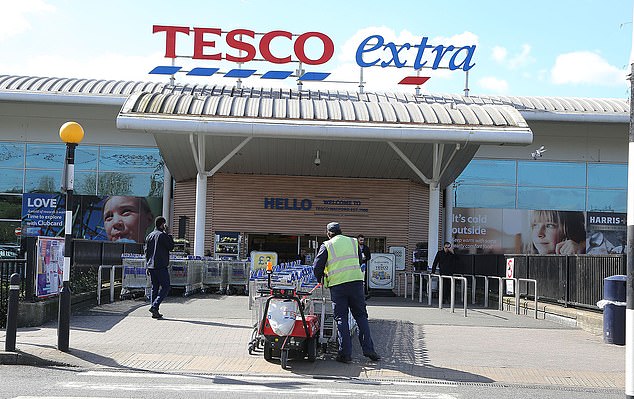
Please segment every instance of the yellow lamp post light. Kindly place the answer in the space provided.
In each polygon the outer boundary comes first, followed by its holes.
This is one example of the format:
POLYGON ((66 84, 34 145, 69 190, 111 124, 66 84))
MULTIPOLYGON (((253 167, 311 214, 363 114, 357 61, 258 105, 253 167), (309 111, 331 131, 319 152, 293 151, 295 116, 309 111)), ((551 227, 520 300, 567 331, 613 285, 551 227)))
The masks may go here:
POLYGON ((58 348, 60 351, 67 352, 69 348, 70 314, 71 312, 71 295, 69 283, 72 258, 72 246, 73 205, 74 168, 75 148, 82 140, 84 136, 84 129, 76 122, 69 121, 63 124, 60 129, 59 133, 60 137, 66 144, 66 155, 64 164, 62 188, 66 193, 66 198, 64 256, 63 283, 59 295, 58 330, 58 348))

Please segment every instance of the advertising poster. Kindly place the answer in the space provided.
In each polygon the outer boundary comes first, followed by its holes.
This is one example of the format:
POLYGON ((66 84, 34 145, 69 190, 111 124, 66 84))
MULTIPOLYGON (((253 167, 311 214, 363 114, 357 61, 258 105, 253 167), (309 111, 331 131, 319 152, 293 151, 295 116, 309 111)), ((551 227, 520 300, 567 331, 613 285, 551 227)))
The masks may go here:
POLYGON ((273 266, 277 265, 278 259, 278 255, 276 252, 272 252, 252 251, 250 254, 251 263, 250 268, 252 273, 253 272, 259 269, 266 270, 267 263, 270 261, 273 266))
POLYGON ((64 239, 55 237, 39 237, 37 242, 36 273, 36 296, 40 298, 46 298, 57 294, 62 283, 64 259, 64 239))
POLYGON ((453 244, 457 253, 482 254, 522 253, 522 233, 527 230, 527 224, 525 211, 512 209, 458 208, 454 208, 452 223, 452 236, 454 240, 453 244))
POLYGON ((371 256, 368 269, 369 275, 369 289, 393 289, 395 285, 394 276, 395 278, 395 258, 394 254, 376 253, 372 253, 371 256))
MULTIPOLYGON (((93 240, 142 243, 148 233, 152 231, 154 218, 162 212, 162 198, 154 197, 114 196, 75 196, 75 217, 73 231, 75 238, 79 238, 93 240)), ((24 236, 35 236, 64 237, 64 218, 66 209, 65 196, 61 194, 38 194, 31 193, 23 195, 22 210, 22 223, 24 227, 24 236)))
POLYGON ((405 270, 405 268, 406 248, 401 246, 392 246, 388 248, 388 252, 395 255, 395 269, 399 271, 405 270))
MULTIPOLYGON (((452 235, 457 253, 470 254, 584 254, 589 246, 590 237, 586 231, 586 213, 581 211, 502 209, 454 208, 452 223, 452 235)), ((588 225, 595 233, 610 231, 605 229, 617 227, 607 222, 615 222, 619 214, 599 213, 607 218, 602 219, 594 218, 597 223, 588 225)), ((603 237, 596 233, 593 245, 600 246, 599 240, 605 237, 616 239, 616 233, 607 233, 603 237)), ((615 247, 621 244, 611 244, 615 247)))
POLYGON ((608 254, 624 254, 625 252, 627 237, 627 230, 626 213, 587 212, 587 219, 586 224, 587 228, 586 243, 586 253, 591 254, 603 255, 608 254))
POLYGON ((65 197, 60 194, 42 194, 24 193, 22 201, 22 235, 27 236, 59 236, 63 235, 65 210, 65 197))

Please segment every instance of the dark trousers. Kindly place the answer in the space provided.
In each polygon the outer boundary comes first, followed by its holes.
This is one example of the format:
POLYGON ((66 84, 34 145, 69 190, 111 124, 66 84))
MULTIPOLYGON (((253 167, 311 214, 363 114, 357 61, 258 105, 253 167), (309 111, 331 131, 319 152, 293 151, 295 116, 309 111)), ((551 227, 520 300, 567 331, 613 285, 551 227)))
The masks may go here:
POLYGON ((364 285, 363 281, 355 281, 337 285, 330 288, 331 298, 333 305, 333 309, 334 319, 337 324, 338 342, 338 350, 339 354, 346 357, 350 357, 352 353, 352 344, 348 316, 350 312, 356 321, 359 329, 359 340, 364 354, 374 352, 374 346, 371 336, 366 308, 364 292, 364 285))
POLYGON ((446 278, 442 278, 443 290, 443 297, 442 299, 443 303, 450 303, 451 291, 451 280, 446 278))
POLYGON ((161 303, 167 296, 169 292, 170 288, 170 279, 169 270, 166 268, 161 268, 159 269, 148 269, 150 275, 152 287, 151 301, 151 305, 154 309, 158 310, 161 303))
POLYGON ((369 275, 368 264, 366 263, 362 265, 362 269, 364 273, 364 293, 366 297, 369 297, 369 275))

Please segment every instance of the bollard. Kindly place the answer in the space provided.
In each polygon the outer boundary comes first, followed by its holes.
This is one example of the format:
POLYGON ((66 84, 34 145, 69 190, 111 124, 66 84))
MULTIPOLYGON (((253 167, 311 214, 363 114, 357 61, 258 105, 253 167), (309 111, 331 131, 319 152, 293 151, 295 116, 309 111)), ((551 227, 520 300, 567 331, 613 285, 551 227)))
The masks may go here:
POLYGON ((20 283, 20 275, 16 273, 11 275, 10 280, 7 317, 5 347, 5 351, 10 352, 15 352, 16 344, 17 318, 20 283))

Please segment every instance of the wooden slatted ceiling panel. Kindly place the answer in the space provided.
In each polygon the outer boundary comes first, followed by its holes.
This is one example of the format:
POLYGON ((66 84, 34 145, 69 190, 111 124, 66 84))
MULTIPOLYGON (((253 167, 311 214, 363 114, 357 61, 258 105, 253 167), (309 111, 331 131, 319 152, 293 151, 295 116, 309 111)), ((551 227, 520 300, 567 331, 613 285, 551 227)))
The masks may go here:
MULTIPOLYGON (((212 247, 214 231, 237 231, 243 233, 267 233, 323 235, 328 222, 335 220, 341 223, 344 234, 355 235, 361 233, 367 236, 386 237, 386 246, 405 246, 410 253, 417 242, 425 241, 427 232, 426 217, 428 206, 428 188, 405 180, 331 178, 221 174, 217 174, 208 180, 205 249, 212 247), (316 211, 316 207, 324 205, 323 201, 328 199, 348 199, 361 201, 361 208, 368 208, 368 214, 350 213, 343 215, 316 211), (312 200, 311 211, 264 209, 264 197, 296 199, 300 201, 307 198, 312 200)), ((177 183, 175 190, 175 222, 181 214, 190 217, 190 225, 188 237, 193 246, 195 195, 195 181, 177 183)))
POLYGON ((194 234, 195 199, 196 185, 195 179, 190 181, 176 182, 173 195, 174 197, 174 201, 173 220, 169 221, 172 233, 176 238, 178 234, 178 224, 180 216, 187 216, 189 220, 189 226, 185 237, 190 243, 191 248, 193 248, 194 234))
POLYGON ((249 232, 299 234, 323 234, 327 223, 332 220, 338 220, 347 234, 363 233, 374 236, 387 236, 387 232, 393 224, 402 225, 407 222, 407 181, 370 179, 354 179, 303 177, 242 175, 218 174, 213 177, 214 205, 210 220, 215 230, 242 231, 249 232), (343 216, 328 214, 315 214, 318 206, 324 206, 323 201, 329 199, 348 199, 361 201, 361 207, 369 209, 369 217, 358 213, 348 213, 362 216, 343 216), (299 201, 306 198, 313 200, 311 211, 264 209, 264 197, 297 199, 299 201))

